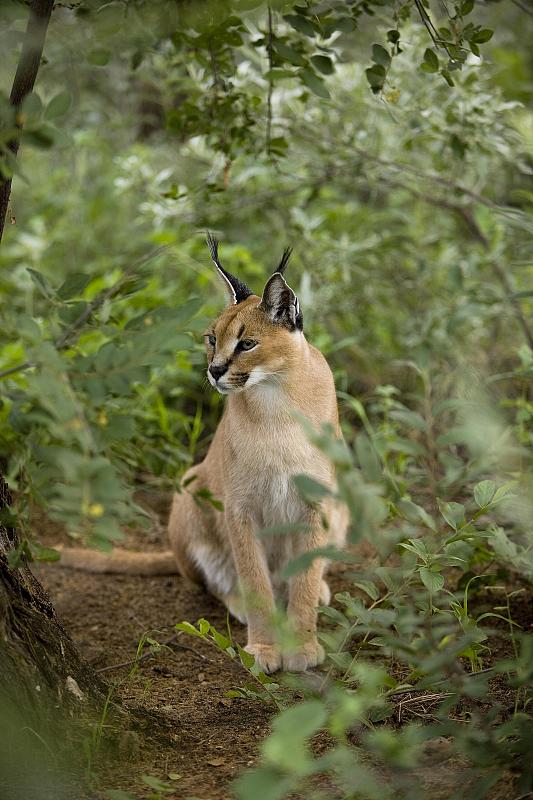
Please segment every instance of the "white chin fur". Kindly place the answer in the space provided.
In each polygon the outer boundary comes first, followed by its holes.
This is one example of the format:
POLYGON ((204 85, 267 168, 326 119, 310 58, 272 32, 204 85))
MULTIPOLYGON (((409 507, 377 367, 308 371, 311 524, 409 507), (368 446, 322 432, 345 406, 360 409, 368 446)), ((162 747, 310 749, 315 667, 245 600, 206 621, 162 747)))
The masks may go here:
POLYGON ((216 382, 209 371, 207 371, 208 380, 212 387, 216 389, 220 394, 226 395, 231 393, 235 393, 237 391, 242 391, 242 389, 233 389, 232 387, 228 387, 222 384, 216 382))
POLYGON ((240 393, 264 381, 270 377, 270 373, 266 372, 259 367, 254 367, 250 372, 249 377, 244 386, 238 387, 227 386, 219 382, 217 383, 208 370, 207 375, 210 385, 223 395, 240 393))
POLYGON ((265 372, 261 367, 253 367, 250 373, 247 381, 244 388, 247 389, 251 387, 256 385, 264 380, 269 377, 269 373, 265 372))

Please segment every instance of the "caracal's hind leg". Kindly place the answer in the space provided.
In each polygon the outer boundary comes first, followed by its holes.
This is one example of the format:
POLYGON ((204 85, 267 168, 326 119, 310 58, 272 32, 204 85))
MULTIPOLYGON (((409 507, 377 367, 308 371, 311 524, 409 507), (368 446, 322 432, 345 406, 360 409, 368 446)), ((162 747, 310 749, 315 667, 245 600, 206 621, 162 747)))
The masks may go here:
POLYGON ((215 516, 222 513, 206 503, 202 505, 197 504, 191 492, 202 487, 201 477, 196 470, 184 476, 185 480, 195 474, 197 479, 181 492, 174 495, 168 529, 170 545, 174 553, 180 573, 194 583, 202 585, 226 606, 232 615, 242 622, 247 622, 238 588, 237 576, 229 543, 220 537, 217 532, 218 525, 215 516))

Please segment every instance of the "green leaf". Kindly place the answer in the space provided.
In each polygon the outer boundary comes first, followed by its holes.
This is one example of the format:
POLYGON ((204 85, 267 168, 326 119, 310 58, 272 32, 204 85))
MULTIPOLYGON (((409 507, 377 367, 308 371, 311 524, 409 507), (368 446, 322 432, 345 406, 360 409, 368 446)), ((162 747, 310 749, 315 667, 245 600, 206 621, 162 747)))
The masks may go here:
POLYGON ((284 711, 274 719, 272 735, 263 744, 263 754, 266 762, 290 773, 304 774, 311 759, 310 755, 305 746, 305 742, 325 724, 327 717, 325 704, 318 700, 310 700, 296 705, 284 711))
POLYGON ((303 83, 316 95, 327 100, 330 96, 329 92, 324 82, 313 70, 305 68, 299 71, 298 74, 303 83))
POLYGON ((209 621, 204 618, 200 618, 202 619, 199 619, 197 624, 201 635, 206 635, 209 631, 211 627, 209 621))
POLYGON ((235 690, 229 690, 225 692, 225 697, 227 698, 234 699, 238 698, 239 699, 244 699, 244 697, 243 692, 237 689, 233 689, 235 690))
POLYGON ((390 417, 407 425, 410 427, 414 427, 423 432, 427 432, 427 424, 423 417, 418 413, 408 409, 393 409, 390 413, 390 417))
POLYGON ((90 51, 87 56, 87 61, 91 64, 97 66, 104 66, 108 64, 111 55, 109 51, 104 48, 98 47, 90 51))
POLYGON ((176 629, 197 637, 201 637, 200 631, 196 629, 194 625, 186 621, 182 621, 184 622, 174 624, 176 629))
POLYGON ((91 276, 86 275, 82 273, 73 273, 66 278, 66 279, 57 291, 57 296, 64 301, 76 296, 80 295, 91 280, 91 276))
POLYGON ((276 53, 285 61, 297 66, 305 66, 306 60, 298 51, 286 44, 278 40, 275 40, 274 47, 276 53))
POLYGON ((367 580, 359 580, 353 582, 353 586, 358 588, 365 592, 372 600, 376 601, 379 596, 379 591, 376 585, 373 581, 367 580))
POLYGON ((381 482, 383 475, 383 470, 378 456, 367 434, 363 432, 357 434, 355 441, 355 449, 358 461, 364 476, 366 480, 374 482, 381 482))
POLYGON ((365 72, 368 82, 373 92, 376 93, 382 89, 386 78, 386 71, 383 65, 375 64, 371 67, 366 69, 365 72))
POLYGON ((218 647, 222 650, 226 652, 231 645, 231 643, 229 639, 218 631, 212 627, 211 633, 218 647))
POLYGON ((390 67, 391 62, 391 58, 388 52, 382 45, 378 44, 372 44, 372 58, 375 63, 382 65, 386 68, 390 67))
POLYGON ((440 512, 448 524, 455 530, 464 522, 465 510, 463 505, 458 503, 453 502, 447 503, 439 499, 437 500, 440 512))
POLYGON ((437 531, 437 525, 433 519, 424 508, 407 498, 403 498, 396 504, 398 509, 407 520, 411 522, 421 522, 430 529, 435 532, 437 531))
POLYGON ((449 71, 442 68, 441 73, 441 74, 444 78, 449 86, 452 87, 456 84, 455 83, 449 71))
POLYGON ((439 71, 439 59, 435 51, 430 48, 426 48, 424 55, 424 60, 421 67, 424 71, 432 73, 439 71))
POLYGON ((54 144, 55 138, 55 129, 48 123, 43 122, 37 127, 23 129, 21 135, 21 139, 26 143, 30 144, 35 147, 42 148, 49 148, 54 144))
POLYGON ((64 91, 54 96, 47 106, 43 117, 48 120, 52 120, 62 116, 67 113, 71 105, 72 99, 70 94, 68 91, 64 91))
POLYGON ((137 51, 132 54, 131 60, 131 68, 134 72, 139 67, 145 57, 145 53, 141 51, 137 51))
POLYGON ((288 69, 283 69, 275 68, 265 72, 263 77, 267 80, 270 80, 274 82, 280 80, 297 77, 297 73, 293 71, 288 69))
POLYGON ((444 585, 444 576, 439 572, 434 572, 422 566, 419 570, 420 576, 423 583, 432 594, 441 590, 444 585))
POLYGON ((474 487, 474 499, 479 508, 483 508, 489 505, 493 498, 497 488, 497 486, 495 482, 491 480, 483 480, 474 487))
POLYGON ((508 496, 514 496, 510 494, 516 486, 516 481, 511 481, 504 484, 497 489, 492 499, 492 503, 494 504, 498 502, 508 496))
POLYGON ((309 532, 309 525, 302 523, 285 523, 264 528, 258 533, 259 538, 266 538, 274 536, 285 536, 293 534, 304 533, 309 532))
POLYGON ((36 92, 31 92, 24 97, 21 106, 21 111, 22 115, 36 117, 40 115, 43 107, 42 102, 39 96, 36 92))
POLYGON ((250 798, 259 798, 262 800, 280 800, 285 797, 291 790, 294 781, 293 777, 284 775, 277 769, 271 766, 261 766, 252 770, 246 771, 239 777, 234 785, 234 789, 238 800, 250 800, 250 798))
POLYGON ((402 437, 398 437, 389 442, 388 446, 390 451, 403 453, 407 455, 418 456, 424 456, 428 453, 423 445, 416 441, 402 437))
POLYGON ((288 562, 282 570, 282 577, 286 579, 291 577, 304 571, 311 565, 316 558, 325 558, 331 560, 346 561, 346 553, 331 545, 326 546, 302 553, 288 562))
POLYGON ((471 40, 478 44, 487 42, 493 37, 494 31, 488 28, 484 28, 475 33, 471 40))
POLYGON ((123 414, 113 414, 109 416, 108 424, 102 432, 107 441, 111 443, 115 441, 122 441, 131 439, 133 437, 135 430, 135 422, 133 417, 123 414))
POLYGON ((238 654, 241 662, 245 668, 250 669, 254 666, 255 660, 254 656, 239 645, 237 647, 238 654))
POLYGON ((325 75, 329 75, 333 73, 335 68, 333 63, 330 57, 322 55, 315 55, 311 57, 311 61, 314 67, 321 73, 325 75))
POLYGON ((34 560, 44 562, 51 562, 60 561, 61 555, 59 551, 52 548, 45 547, 35 543, 32 543, 32 551, 34 560))
POLYGON ((399 546, 414 553, 422 560, 427 563, 428 556, 428 552, 427 547, 424 541, 419 539, 411 539, 407 542, 401 542, 399 546))
POLYGON ((309 476, 301 474, 303 475, 293 475, 292 480, 302 498, 309 502, 315 502, 332 495, 332 493, 330 489, 309 476))
POLYGON ((317 31, 312 22, 306 17, 300 14, 296 14, 294 15, 285 15, 284 18, 295 30, 308 36, 314 37, 316 35, 317 31))
POLYGON ((328 20, 327 27, 329 35, 334 31, 339 31, 343 33, 349 33, 356 29, 356 23, 354 19, 345 15, 344 17, 339 17, 336 19, 328 20))
POLYGON ((49 299, 54 296, 55 292, 48 280, 42 273, 36 270, 27 267, 28 274, 29 273, 32 280, 35 285, 39 290, 43 296, 49 299))
POLYGON ((167 794, 174 792, 174 787, 164 782, 153 776, 147 775, 142 775, 142 780, 146 785, 160 793, 167 794))
POLYGON ((281 137, 274 137, 270 139, 270 150, 275 151, 280 154, 284 154, 288 148, 288 142, 285 138, 281 137))

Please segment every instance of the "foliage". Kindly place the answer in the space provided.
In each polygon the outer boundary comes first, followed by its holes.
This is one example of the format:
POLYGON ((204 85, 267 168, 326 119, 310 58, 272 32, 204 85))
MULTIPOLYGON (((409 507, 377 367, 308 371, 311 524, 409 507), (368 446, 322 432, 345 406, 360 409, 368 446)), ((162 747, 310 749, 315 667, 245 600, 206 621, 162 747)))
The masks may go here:
MULTIPOLYGON (((469 56, 480 57, 480 46, 491 39, 494 31, 473 20, 474 0, 449 0, 446 24, 437 29, 428 4, 418 0, 406 0, 390 10, 382 0, 312 3, 272 2, 265 13, 265 2, 242 0, 232 3, 204 2, 202 8, 184 2, 173 25, 169 20, 167 0, 156 0, 148 10, 143 2, 108 2, 85 0, 73 6, 74 14, 65 15, 65 25, 71 38, 70 48, 81 55, 89 68, 107 68, 117 53, 127 56, 130 70, 135 74, 156 50, 170 58, 174 83, 179 85, 180 101, 167 115, 167 125, 180 136, 203 135, 215 149, 231 159, 240 152, 258 149, 252 140, 257 136, 256 113, 264 101, 259 95, 250 96, 235 78, 235 54, 252 50, 268 53, 264 67, 256 56, 248 63, 257 69, 262 83, 268 82, 267 104, 268 122, 266 146, 271 155, 282 155, 288 144, 283 137, 271 137, 272 90, 282 82, 293 80, 320 98, 330 98, 326 79, 335 72, 336 61, 350 51, 354 33, 367 18, 380 14, 380 24, 388 28, 384 42, 371 45, 372 63, 365 71, 372 93, 380 93, 387 83, 393 59, 403 52, 403 29, 414 15, 425 28, 428 44, 419 68, 426 73, 440 72, 450 87, 455 85, 451 73, 462 69, 469 56), (209 92, 194 80, 194 74, 211 73, 209 92), (83 22, 82 30, 76 30, 77 19, 83 22)), ((27 96, 20 109, 14 109, 4 96, 0 104, 1 138, 0 173, 10 178, 18 164, 6 145, 20 137, 24 143, 46 148, 52 146, 59 134, 57 121, 69 111, 72 97, 68 91, 60 91, 44 104, 36 92, 27 96)), ((23 3, 10 2, 4 12, 6 40, 12 38, 26 10, 23 3)))
POLYGON ((236 687, 226 693, 226 697, 252 700, 256 699, 273 704, 279 711, 284 705, 284 695, 278 683, 271 677, 259 669, 253 656, 240 645, 234 641, 228 624, 227 634, 220 633, 208 620, 201 618, 195 626, 188 622, 176 623, 176 629, 203 640, 210 644, 233 660, 237 660, 252 679, 241 687, 236 687))
MULTIPOLYGON (((257 768, 241 776, 238 797, 282 798, 300 790, 310 797, 425 796, 415 766, 428 741, 445 735, 476 781, 472 796, 483 797, 505 769, 515 770, 518 795, 532 789, 527 747, 530 730, 531 643, 522 627, 521 600, 531 586, 532 411, 533 341, 530 327, 532 202, 530 187, 533 117, 522 104, 533 96, 529 51, 531 20, 517 6, 459 0, 433 6, 423 2, 293 3, 183 3, 174 18, 167 2, 81 2, 54 10, 36 90, 16 112, 2 94, 0 149, 3 175, 15 174, 11 218, 0 253, 0 381, 0 447, 3 466, 17 497, 12 514, 25 539, 10 561, 56 557, 32 532, 31 514, 40 510, 88 543, 108 549, 128 524, 151 524, 133 496, 140 485, 195 492, 179 478, 206 450, 222 409, 219 397, 206 391, 200 333, 224 302, 202 240, 206 227, 223 231, 223 255, 230 268, 258 291, 287 241, 296 245, 289 276, 304 309, 307 337, 327 355, 338 383, 345 447, 327 431, 307 431, 338 465, 338 495, 351 511, 351 544, 374 547, 366 570, 351 562, 351 588, 321 610, 326 670, 296 691, 305 698, 276 715, 257 768), (510 708, 493 702, 495 681, 511 699, 510 708), (20 134, 22 147, 16 164, 5 144, 20 134)), ((278 709, 298 695, 257 673, 244 649, 202 620, 177 626, 224 651, 247 670, 250 681, 234 690, 238 701, 264 700, 278 709)), ((13 2, 2 5, 2 87, 10 87, 27 4, 13 2)), ((320 500, 325 488, 300 475, 296 486, 309 501, 320 500)), ((165 795, 170 787, 147 775, 154 798, 165 795)), ((103 731, 96 731, 88 749, 96 751, 103 731)))

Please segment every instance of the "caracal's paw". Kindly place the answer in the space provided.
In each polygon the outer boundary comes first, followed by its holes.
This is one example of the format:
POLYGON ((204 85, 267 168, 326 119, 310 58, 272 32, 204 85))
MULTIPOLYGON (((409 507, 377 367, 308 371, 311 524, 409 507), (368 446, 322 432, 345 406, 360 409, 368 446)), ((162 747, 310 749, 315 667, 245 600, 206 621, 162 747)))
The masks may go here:
POLYGON ((323 648, 316 639, 314 639, 305 643, 296 650, 283 654, 283 669, 290 672, 302 672, 309 668, 315 667, 323 662, 325 658, 325 652, 323 648))
POLYGON ((262 671, 267 674, 272 673, 280 669, 282 662, 281 653, 279 647, 271 644, 253 643, 248 643, 245 648, 246 651, 254 656, 257 663, 262 671))

